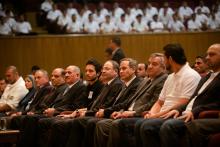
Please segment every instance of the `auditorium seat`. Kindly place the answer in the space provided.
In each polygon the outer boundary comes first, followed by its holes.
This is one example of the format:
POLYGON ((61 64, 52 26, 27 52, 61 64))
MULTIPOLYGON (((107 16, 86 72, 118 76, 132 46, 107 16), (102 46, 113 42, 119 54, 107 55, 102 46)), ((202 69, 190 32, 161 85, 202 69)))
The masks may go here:
MULTIPOLYGON (((208 147, 215 147, 220 146, 220 132, 218 133, 212 134, 208 137, 210 138, 209 140, 208 147)), ((219 118, 220 116, 220 111, 212 110, 214 111, 205 111, 200 113, 199 118, 203 119, 204 118, 219 118)))

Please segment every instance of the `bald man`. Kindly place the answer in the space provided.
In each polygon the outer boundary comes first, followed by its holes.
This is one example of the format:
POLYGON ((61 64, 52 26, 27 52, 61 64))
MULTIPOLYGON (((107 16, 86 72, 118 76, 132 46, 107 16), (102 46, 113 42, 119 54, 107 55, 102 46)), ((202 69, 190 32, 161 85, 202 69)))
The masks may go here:
POLYGON ((15 110, 18 105, 19 102, 28 92, 27 88, 25 87, 25 83, 22 77, 20 77, 17 68, 14 66, 11 66, 7 67, 5 74, 8 84, 5 89, 0 100, 0 112, 4 112, 12 110, 15 110))
POLYGON ((209 67, 213 72, 209 74, 205 77, 201 79, 196 90, 187 105, 184 105, 175 110, 170 111, 167 115, 167 117, 172 117, 175 119, 170 119, 166 121, 160 128, 159 132, 160 136, 161 145, 166 146, 179 146, 182 138, 185 146, 193 146, 200 147, 207 146, 208 136, 213 133, 220 132, 220 119, 213 120, 209 120, 197 119, 199 114, 204 111, 213 110, 220 110, 220 95, 219 91, 220 87, 220 44, 213 44, 208 48, 206 57, 207 63, 209 67), (188 133, 185 131, 188 130, 188 133))

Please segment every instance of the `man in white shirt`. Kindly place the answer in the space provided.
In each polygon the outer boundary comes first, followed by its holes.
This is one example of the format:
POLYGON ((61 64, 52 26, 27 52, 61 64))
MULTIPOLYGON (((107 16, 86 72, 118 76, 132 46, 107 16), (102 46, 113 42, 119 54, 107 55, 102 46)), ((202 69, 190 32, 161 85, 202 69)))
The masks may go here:
POLYGON ((106 10, 104 2, 101 1, 99 4, 100 14, 101 15, 104 17, 107 15, 109 15, 109 13, 107 9, 106 10))
POLYGON ((70 33, 78 33, 82 31, 82 25, 81 24, 77 19, 76 15, 72 15, 72 20, 69 24, 68 22, 67 28, 67 32, 70 33))
POLYGON ((25 83, 22 77, 20 77, 16 67, 14 66, 9 66, 6 70, 5 77, 6 75, 6 79, 8 83, 8 84, 5 89, 0 100, 0 112, 6 112, 11 110, 15 110, 18 105, 19 101, 28 93, 28 91, 25 86, 25 83))
POLYGON ((134 22, 133 31, 138 32, 144 32, 148 31, 149 28, 148 27, 146 23, 145 22, 144 20, 143 22, 142 15, 140 14, 136 16, 136 21, 134 22))
POLYGON ((11 28, 15 27, 16 23, 16 21, 11 15, 11 11, 10 10, 6 10, 5 12, 6 16, 5 15, 6 19, 6 22, 9 26, 11 28))
POLYGON ((18 22, 17 20, 16 24, 14 28, 14 31, 18 34, 27 34, 31 33, 32 29, 31 24, 27 21, 25 21, 24 14, 20 14, 18 17, 18 22))
POLYGON ((88 15, 88 22, 84 24, 84 32, 89 33, 98 33, 100 30, 98 23, 93 20, 93 14, 92 13, 88 15))
POLYGON ((1 16, 0 17, 0 35, 10 35, 12 31, 10 27, 6 22, 6 18, 5 18, 1 16))
POLYGON ((220 84, 220 44, 213 44, 208 48, 206 57, 207 63, 213 72, 209 74, 201 80, 196 90, 188 103, 188 104, 182 106, 178 108, 173 110, 168 113, 167 118, 171 117, 172 119, 165 121, 161 127, 160 131, 160 137, 161 143, 165 146, 181 146, 180 142, 184 143, 184 147, 203 147, 208 146, 208 136, 212 133, 219 132, 220 130, 219 123, 215 123, 212 119, 198 119, 199 114, 204 111, 215 110, 219 110, 220 106, 219 100, 220 98, 219 92, 220 84))
POLYGON ((93 13, 92 12, 89 8, 87 4, 85 4, 83 8, 80 13, 82 13, 80 15, 81 19, 80 17, 81 21, 80 19, 82 25, 83 24, 84 24, 88 22, 89 21, 88 18, 89 20, 89 15, 93 13))
POLYGON ((207 26, 208 22, 208 17, 204 14, 202 13, 201 9, 198 9, 197 11, 196 18, 197 22, 198 21, 203 25, 207 26))
POLYGON ((159 98, 156 102, 152 107, 151 110, 144 115, 145 119, 141 119, 137 122, 135 126, 137 142, 137 146, 156 146, 160 142, 154 140, 156 134, 157 137, 159 127, 164 121, 163 117, 167 114, 172 110, 177 108, 182 105, 187 103, 194 92, 198 84, 200 79, 200 75, 188 65, 184 51, 182 47, 178 44, 169 44, 164 47, 166 62, 167 70, 172 69, 173 73, 169 75, 167 79, 159 96, 159 98))
POLYGON ((74 15, 77 17, 79 16, 77 9, 73 7, 73 3, 71 2, 68 3, 67 13, 71 18, 73 14, 74 15))
POLYGON ((163 12, 164 13, 159 13, 159 21, 161 21, 165 27, 166 28, 167 28, 168 22, 172 21, 172 17, 173 13, 172 15, 168 13, 168 9, 164 9, 163 12))
POLYGON ((167 11, 167 14, 171 16, 175 13, 174 12, 173 9, 169 7, 169 3, 168 2, 164 2, 162 9, 161 7, 159 11, 159 16, 162 16, 164 13, 164 11, 167 11))
POLYGON ((174 14, 173 16, 173 20, 169 21, 168 25, 168 29, 172 32, 176 32, 185 31, 185 27, 183 23, 179 20, 177 14, 174 14))
POLYGON ((158 15, 154 15, 153 18, 153 20, 150 24, 150 30, 153 32, 160 32, 164 31, 164 26, 162 22, 158 20, 158 15))
POLYGON ((196 19, 196 14, 192 14, 191 18, 192 19, 188 20, 187 25, 188 31, 200 31, 202 26, 202 24, 197 20, 196 19))
POLYGON ((60 32, 65 32, 67 25, 71 23, 72 21, 70 16, 68 15, 66 10, 63 10, 62 15, 58 17, 58 20, 57 25, 58 25, 60 30, 62 31, 60 32))
POLYGON ((114 11, 113 9, 114 13, 113 11, 114 15, 114 16, 116 20, 120 19, 121 15, 125 13, 123 9, 119 7, 119 5, 116 1, 113 6, 114 11))
POLYGON ((95 10, 95 12, 93 16, 94 17, 94 21, 96 21, 99 25, 105 21, 105 16, 103 15, 101 15, 101 13, 100 9, 96 9, 98 10, 95 10))
POLYGON ((212 13, 209 18, 208 23, 208 28, 212 30, 215 30, 220 28, 220 18, 217 18, 215 14, 212 13))
POLYGON ((118 29, 118 32, 127 33, 129 33, 132 29, 130 23, 130 22, 125 19, 125 14, 123 14, 122 13, 121 18, 117 25, 118 29))
POLYGON ((154 8, 150 2, 147 2, 145 12, 145 17, 151 19, 152 19, 152 17, 156 14, 158 14, 158 10, 155 6, 154 8))
POLYGON ((41 10, 42 10, 47 13, 52 10, 53 1, 51 0, 45 0, 41 5, 41 10))
POLYGON ((50 22, 53 22, 57 20, 55 19, 59 19, 57 18, 62 15, 61 11, 58 9, 57 4, 53 4, 53 9, 50 11, 49 12, 46 17, 50 22))
POLYGON ((141 14, 142 15, 143 15, 143 11, 140 9, 140 5, 137 3, 135 3, 133 7, 131 9, 131 14, 134 15, 135 18, 136 16, 141 14))
POLYGON ((206 6, 204 5, 204 1, 202 0, 199 1, 199 7, 198 5, 195 9, 195 13, 197 13, 199 8, 200 10, 201 8, 202 13, 206 15, 210 14, 210 9, 206 6))
POLYGON ((181 6, 180 7, 178 11, 178 13, 180 17, 183 22, 190 18, 193 13, 193 11, 188 5, 187 1, 183 1, 181 6))
POLYGON ((116 29, 116 25, 112 22, 110 20, 110 16, 108 15, 106 15, 105 18, 106 19, 105 22, 104 21, 101 25, 100 31, 103 33, 111 33, 115 32, 117 28, 116 29))

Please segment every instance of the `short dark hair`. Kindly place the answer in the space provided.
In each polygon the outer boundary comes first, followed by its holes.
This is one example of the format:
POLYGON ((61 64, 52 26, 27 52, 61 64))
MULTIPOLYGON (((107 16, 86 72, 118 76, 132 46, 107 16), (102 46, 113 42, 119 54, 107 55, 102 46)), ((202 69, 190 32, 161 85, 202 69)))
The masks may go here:
POLYGON ((88 60, 86 64, 87 65, 93 65, 95 67, 96 73, 100 73, 102 68, 102 66, 96 59, 92 58, 88 60))
POLYGON ((111 39, 113 43, 114 43, 118 46, 121 46, 121 39, 118 37, 114 37, 111 39))
POLYGON ((34 71, 40 70, 39 69, 41 68, 37 65, 33 65, 31 68, 32 73, 34 71))
POLYGON ((185 64, 187 60, 185 55, 184 50, 181 46, 180 44, 168 44, 163 48, 164 52, 164 53, 167 58, 172 57, 173 60, 178 64, 183 65, 185 64))

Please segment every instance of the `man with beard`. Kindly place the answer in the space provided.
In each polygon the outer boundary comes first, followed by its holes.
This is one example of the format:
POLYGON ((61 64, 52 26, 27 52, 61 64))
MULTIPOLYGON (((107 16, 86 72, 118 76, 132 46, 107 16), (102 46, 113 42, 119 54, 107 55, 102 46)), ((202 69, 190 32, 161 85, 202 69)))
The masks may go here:
POLYGON ((168 44, 163 48, 165 57, 166 64, 167 70, 172 69, 173 73, 169 75, 165 83, 157 101, 148 112, 144 115, 144 119, 141 119, 136 122, 135 126, 136 146, 152 146, 152 144, 156 146, 158 142, 152 139, 157 133, 153 134, 148 138, 145 136, 151 131, 148 129, 154 128, 157 132, 159 127, 164 121, 163 117, 166 117, 166 114, 171 110, 175 109, 181 105, 186 104, 189 100, 195 90, 200 79, 200 75, 188 65, 186 57, 183 49, 180 44, 168 44))

